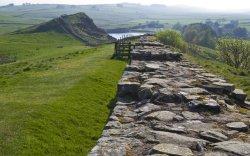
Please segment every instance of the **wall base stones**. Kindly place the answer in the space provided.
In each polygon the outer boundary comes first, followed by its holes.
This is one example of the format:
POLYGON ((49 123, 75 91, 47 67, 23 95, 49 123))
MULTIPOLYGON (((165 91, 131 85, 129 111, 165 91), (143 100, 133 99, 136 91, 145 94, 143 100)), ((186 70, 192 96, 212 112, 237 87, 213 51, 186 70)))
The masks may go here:
POLYGON ((250 139, 249 130, 250 118, 249 114, 241 114, 239 110, 245 109, 249 109, 249 102, 245 102, 246 96, 241 90, 235 90, 234 84, 229 84, 222 78, 207 72, 199 66, 192 64, 186 60, 183 60, 180 53, 173 52, 163 47, 147 44, 151 46, 137 47, 132 53, 132 62, 126 69, 122 78, 118 85, 118 100, 107 124, 104 129, 101 137, 98 141, 96 145, 89 154, 91 156, 113 156, 168 155, 186 156, 188 155, 223 156, 225 155, 250 156, 250 139))

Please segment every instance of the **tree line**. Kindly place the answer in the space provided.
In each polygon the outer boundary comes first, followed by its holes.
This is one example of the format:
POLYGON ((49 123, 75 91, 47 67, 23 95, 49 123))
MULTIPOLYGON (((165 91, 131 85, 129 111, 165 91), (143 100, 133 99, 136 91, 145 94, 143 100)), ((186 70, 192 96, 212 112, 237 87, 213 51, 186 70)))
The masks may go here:
POLYGON ((219 52, 220 56, 220 60, 231 66, 232 66, 238 69, 239 68, 243 69, 250 70, 250 41, 241 39, 224 37, 218 39, 214 36, 216 36, 208 26, 204 24, 197 26, 197 24, 194 24, 189 26, 191 30, 182 34, 179 32, 172 30, 167 30, 161 31, 156 34, 158 40, 165 44, 178 49, 183 52, 190 52, 194 53, 194 52, 199 55, 199 52, 201 52, 200 47, 196 44, 200 45, 205 46, 209 44, 213 45, 213 49, 214 48, 219 52))
POLYGON ((208 19, 204 22, 206 23, 197 23, 186 25, 181 25, 180 23, 176 23, 172 28, 175 30, 179 31, 183 36, 185 40, 186 41, 190 43, 199 45, 207 47, 214 49, 216 47, 216 43, 218 38, 227 37, 241 39, 247 39, 249 35, 249 34, 246 28, 239 27, 239 22, 236 20, 231 20, 230 22, 222 24, 222 22, 218 21, 213 21, 208 19))

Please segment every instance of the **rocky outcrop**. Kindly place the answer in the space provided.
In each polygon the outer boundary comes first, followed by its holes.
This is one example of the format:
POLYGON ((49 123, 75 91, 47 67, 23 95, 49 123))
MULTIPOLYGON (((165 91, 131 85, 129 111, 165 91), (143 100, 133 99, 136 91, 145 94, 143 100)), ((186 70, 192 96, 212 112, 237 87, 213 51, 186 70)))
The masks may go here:
POLYGON ((103 29, 99 28, 94 24, 93 20, 84 13, 80 12, 75 14, 69 15, 63 15, 57 18, 51 20, 47 22, 37 25, 21 30, 20 30, 15 33, 31 33, 48 32, 52 31, 55 32, 62 33, 70 35, 79 40, 85 43, 92 45, 104 43, 108 43, 114 41, 115 39, 107 34, 103 29))
POLYGON ((142 46, 135 49, 132 53, 132 62, 126 69, 122 78, 118 85, 118 95, 116 105, 105 128, 101 137, 98 141, 96 145, 89 154, 91 156, 101 156, 110 155, 119 156, 134 155, 138 156, 143 155, 175 155, 179 156, 196 155, 214 156, 235 155, 245 156, 250 155, 250 141, 249 130, 250 118, 249 114, 240 114, 242 110, 248 111, 246 106, 248 102, 245 102, 245 96, 243 92, 235 89, 234 85, 228 83, 222 78, 207 72, 199 66, 193 64, 182 58, 182 54, 157 46, 142 46))

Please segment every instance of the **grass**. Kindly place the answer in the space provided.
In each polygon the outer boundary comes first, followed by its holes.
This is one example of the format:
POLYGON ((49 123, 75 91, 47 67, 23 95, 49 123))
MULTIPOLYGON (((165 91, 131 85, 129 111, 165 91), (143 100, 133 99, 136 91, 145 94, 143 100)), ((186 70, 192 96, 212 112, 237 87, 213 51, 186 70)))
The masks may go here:
POLYGON ((67 36, 54 33, 45 33, 43 34, 17 35, 4 35, 0 36, 0 53, 15 58, 15 62, 0 65, 0 112, 0 149, 1 155, 86 155, 94 145, 101 133, 110 112, 110 104, 115 99, 117 81, 119 80, 125 65, 125 62, 110 59, 113 52, 113 45, 104 45, 97 47, 87 47, 67 36))
POLYGON ((247 94, 248 95, 248 99, 250 99, 250 71, 238 69, 236 69, 220 61, 218 52, 208 48, 202 48, 203 50, 202 52, 196 53, 191 53, 185 54, 185 57, 191 61, 202 66, 207 70, 212 73, 219 75, 223 77, 230 82, 236 85, 236 87, 243 89, 247 94))

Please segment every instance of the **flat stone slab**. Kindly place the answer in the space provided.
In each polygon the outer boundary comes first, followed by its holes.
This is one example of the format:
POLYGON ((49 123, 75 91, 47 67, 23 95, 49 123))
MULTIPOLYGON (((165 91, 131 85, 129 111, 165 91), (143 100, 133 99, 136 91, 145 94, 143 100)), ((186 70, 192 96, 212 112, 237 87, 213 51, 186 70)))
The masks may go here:
POLYGON ((173 125, 170 126, 162 124, 156 124, 158 125, 154 125, 153 128, 154 130, 163 131, 171 132, 180 134, 183 133, 187 133, 187 132, 185 128, 186 127, 181 126, 173 125))
POLYGON ((205 155, 203 156, 228 156, 228 154, 224 152, 220 152, 216 151, 218 152, 211 152, 205 153, 205 155))
POLYGON ((134 96, 136 96, 138 92, 140 85, 141 84, 137 82, 133 82, 125 81, 126 82, 122 82, 118 83, 118 95, 123 96, 129 95, 134 96))
POLYGON ((139 89, 138 95, 139 99, 143 100, 144 99, 150 99, 153 95, 153 90, 154 86, 152 85, 151 85, 146 84, 142 85, 139 89))
POLYGON ((146 119, 153 119, 161 121, 166 121, 164 122, 172 121, 176 115, 175 113, 168 111, 156 111, 158 112, 154 112, 146 116, 146 119))
POLYGON ((250 154, 250 144, 248 143, 241 142, 237 141, 224 141, 226 142, 221 142, 213 144, 214 147, 215 145, 215 149, 217 149, 221 150, 234 154, 241 156, 249 156, 250 154))
POLYGON ((187 111, 183 111, 185 112, 182 112, 183 117, 189 120, 201 120, 205 118, 203 117, 199 114, 199 113, 187 111))
POLYGON ((181 156, 193 156, 193 151, 192 153, 191 149, 185 147, 181 147, 173 144, 159 144, 155 146, 152 149, 152 153, 168 154, 170 155, 181 156))
POLYGON ((208 141, 201 139, 200 139, 189 137, 182 135, 174 133, 169 132, 157 131, 152 131, 151 133, 154 137, 155 139, 159 141, 159 143, 173 143, 186 147, 191 148, 196 150, 198 144, 206 145, 208 142, 208 141))
POLYGON ((247 94, 243 92, 244 91, 240 89, 236 89, 232 92, 232 96, 237 100, 241 102, 244 102, 247 96, 247 94))
POLYGON ((246 101, 242 104, 241 105, 241 106, 247 109, 250 109, 250 101, 246 101))
POLYGON ((146 71, 154 71, 160 68, 160 65, 156 63, 146 63, 145 68, 146 71))
POLYGON ((248 129, 248 127, 245 123, 241 122, 232 122, 225 125, 230 129, 240 131, 247 131, 248 129))
POLYGON ((170 88, 163 88, 158 90, 160 91, 156 94, 154 95, 157 96, 155 100, 155 101, 159 102, 168 103, 178 103, 182 101, 182 96, 179 95, 170 90, 168 89, 170 88))
POLYGON ((205 139, 212 142, 217 142, 224 141, 228 140, 228 137, 223 134, 219 132, 213 131, 209 130, 211 131, 204 131, 199 134, 201 138, 205 139))
POLYGON ((185 127, 188 131, 192 131, 196 132, 205 131, 209 129, 211 129, 216 125, 212 123, 205 123, 199 120, 188 120, 188 121, 181 123, 177 123, 177 125, 185 127))
POLYGON ((189 94, 190 95, 207 95, 208 93, 206 90, 201 88, 196 87, 194 88, 182 88, 181 91, 189 94))
POLYGON ((135 110, 136 112, 141 113, 148 113, 153 111, 160 110, 161 107, 157 105, 150 103, 148 103, 144 105, 135 110))
POLYGON ((228 94, 232 92, 235 88, 234 84, 221 82, 215 82, 209 85, 206 85, 203 87, 210 91, 220 94, 228 94))
POLYGON ((168 84, 171 82, 169 80, 158 78, 150 78, 146 80, 145 84, 154 85, 154 86, 157 85, 162 87, 166 87, 170 86, 168 84))

